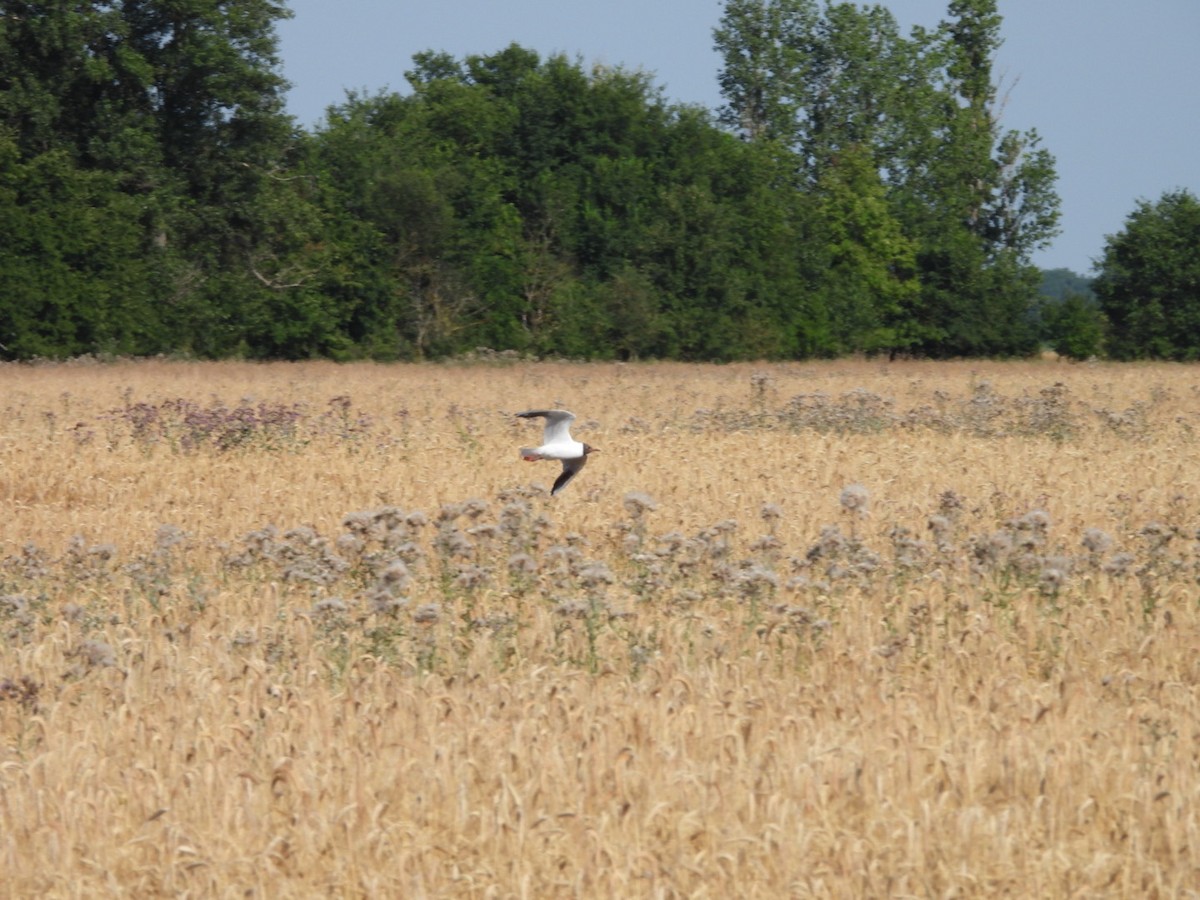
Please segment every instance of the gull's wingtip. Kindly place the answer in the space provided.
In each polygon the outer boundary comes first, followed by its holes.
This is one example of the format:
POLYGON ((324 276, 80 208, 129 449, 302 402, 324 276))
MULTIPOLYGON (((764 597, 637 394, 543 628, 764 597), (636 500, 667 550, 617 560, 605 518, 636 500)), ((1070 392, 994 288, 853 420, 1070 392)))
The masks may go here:
POLYGON ((515 416, 521 418, 528 418, 543 417, 549 420, 574 419, 576 414, 568 410, 562 409, 546 410, 548 409, 535 409, 516 413, 515 416))

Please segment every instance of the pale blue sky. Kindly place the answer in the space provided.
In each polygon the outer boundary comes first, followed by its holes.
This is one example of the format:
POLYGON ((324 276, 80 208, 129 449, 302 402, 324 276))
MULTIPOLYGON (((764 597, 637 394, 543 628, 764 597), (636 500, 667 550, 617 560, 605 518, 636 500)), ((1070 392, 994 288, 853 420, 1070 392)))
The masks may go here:
MULTIPOLYGON (((1002 119, 1006 128, 1036 128, 1057 160, 1059 193, 1063 201, 1062 234, 1033 260, 1045 268, 1064 267, 1086 275, 1102 252, 1105 235, 1120 231, 1138 199, 1156 200, 1166 191, 1185 187, 1200 196, 1200 0, 1000 0, 1004 41, 994 70, 1008 98, 1002 119)), ((296 17, 278 26, 285 75, 294 84, 288 95, 289 111, 308 127, 322 119, 326 106, 342 101, 346 90, 408 90, 404 75, 415 52, 432 49, 456 56, 494 53, 514 41, 545 56, 560 51, 574 58, 650 72, 669 100, 716 108, 722 103, 716 81, 720 63, 711 38, 724 6, 721 0, 345 0, 289 0, 296 17)), ((948 0, 893 0, 885 3, 906 30, 914 23, 932 27, 944 16, 948 0)))

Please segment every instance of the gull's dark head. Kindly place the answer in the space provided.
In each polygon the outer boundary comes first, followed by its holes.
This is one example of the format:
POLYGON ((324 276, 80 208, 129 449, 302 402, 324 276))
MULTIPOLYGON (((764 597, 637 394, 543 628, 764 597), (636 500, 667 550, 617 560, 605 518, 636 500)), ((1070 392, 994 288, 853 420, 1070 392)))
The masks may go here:
POLYGON ((600 452, 599 448, 593 447, 586 443, 583 444, 585 457, 592 453, 600 452))

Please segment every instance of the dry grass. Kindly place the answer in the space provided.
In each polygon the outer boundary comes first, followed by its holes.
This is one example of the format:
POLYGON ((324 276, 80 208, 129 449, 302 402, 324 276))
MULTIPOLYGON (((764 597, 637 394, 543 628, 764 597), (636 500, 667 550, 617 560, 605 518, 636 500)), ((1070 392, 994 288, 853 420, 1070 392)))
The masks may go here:
POLYGON ((1174 366, 867 363, 721 367, 493 364, 412 367, 152 363, 0 368, 5 404, 0 440, 0 893, 13 896, 924 897, 1195 897, 1200 880, 1200 487, 1196 449, 1200 369, 1174 366), (516 457, 539 429, 507 414, 558 401, 578 412, 577 435, 603 450, 561 496, 546 496, 555 468, 516 457))

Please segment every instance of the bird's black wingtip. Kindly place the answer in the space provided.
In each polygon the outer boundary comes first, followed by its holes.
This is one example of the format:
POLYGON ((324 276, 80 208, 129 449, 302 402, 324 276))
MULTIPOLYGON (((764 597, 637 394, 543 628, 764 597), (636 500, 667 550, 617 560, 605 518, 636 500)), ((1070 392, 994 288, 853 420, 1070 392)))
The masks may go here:
POLYGON ((573 477, 575 473, 574 471, 568 471, 564 470, 557 478, 550 492, 551 496, 555 496, 559 492, 568 484, 573 477))

